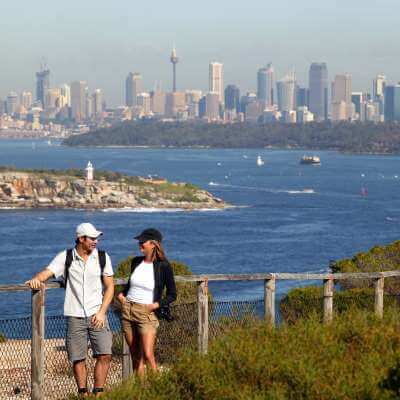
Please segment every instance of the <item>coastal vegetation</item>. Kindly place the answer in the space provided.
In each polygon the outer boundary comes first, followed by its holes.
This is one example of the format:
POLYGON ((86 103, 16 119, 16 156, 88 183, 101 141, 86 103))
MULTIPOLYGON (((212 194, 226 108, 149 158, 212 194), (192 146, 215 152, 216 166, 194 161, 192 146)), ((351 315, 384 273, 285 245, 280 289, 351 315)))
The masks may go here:
POLYGON ((383 320, 377 319, 372 313, 351 311, 338 315, 330 325, 321 325, 319 318, 301 319, 293 324, 284 324, 277 330, 263 323, 252 322, 249 326, 236 328, 226 332, 210 343, 208 355, 201 355, 195 350, 187 350, 171 368, 156 375, 149 374, 145 381, 141 382, 134 376, 110 393, 104 395, 105 400, 120 400, 136 398, 144 400, 167 399, 187 400, 198 399, 229 399, 233 400, 264 399, 282 400, 287 399, 327 400, 334 399, 385 400, 398 398, 400 370, 400 323, 397 312, 388 309, 385 313, 383 320))
POLYGON ((400 153, 400 123, 353 123, 347 122, 335 123, 329 122, 298 124, 282 124, 278 123, 262 124, 239 123, 235 124, 212 124, 195 122, 167 122, 137 121, 127 121, 109 128, 103 128, 81 135, 71 136, 62 143, 71 146, 148 146, 171 147, 203 147, 226 148, 261 148, 265 147, 284 148, 301 148, 327 150, 333 150, 357 153, 400 153))

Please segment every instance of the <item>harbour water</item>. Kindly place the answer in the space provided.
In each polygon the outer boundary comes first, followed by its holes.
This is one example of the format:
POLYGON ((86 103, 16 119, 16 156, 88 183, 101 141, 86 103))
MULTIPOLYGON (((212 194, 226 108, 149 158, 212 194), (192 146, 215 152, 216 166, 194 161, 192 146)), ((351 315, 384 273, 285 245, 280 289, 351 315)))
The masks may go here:
MULTIPOLYGON (((397 239, 400 225, 400 165, 398 156, 352 155, 329 152, 315 152, 321 159, 321 166, 299 165, 301 157, 309 152, 284 150, 212 149, 69 148, 45 141, 23 141, 1 140, 0 145, 0 165, 13 165, 17 167, 50 169, 84 168, 89 160, 99 169, 109 169, 132 175, 158 175, 173 181, 184 181, 197 184, 236 207, 222 211, 195 211, 191 212, 154 210, 104 211, 61 210, 0 210, 0 284, 23 282, 48 263, 57 252, 73 245, 75 225, 83 221, 91 221, 105 233, 99 247, 106 249, 116 264, 128 255, 138 251, 133 236, 146 227, 157 227, 164 233, 166 250, 169 258, 187 263, 194 273, 309 272, 327 271, 330 260, 351 256, 376 244, 385 244, 397 239), (256 166, 258 154, 266 162, 263 166, 256 166)), ((236 283, 221 283, 210 286, 214 297, 221 300, 259 298, 263 294, 262 283, 236 283)), ((0 318, 28 315, 30 304, 29 293, 2 293, 0 297, 0 318)), ((63 290, 50 290, 47 297, 47 314, 61 314, 63 290)), ((279 282, 277 289, 281 294, 293 286, 295 282, 279 282)))

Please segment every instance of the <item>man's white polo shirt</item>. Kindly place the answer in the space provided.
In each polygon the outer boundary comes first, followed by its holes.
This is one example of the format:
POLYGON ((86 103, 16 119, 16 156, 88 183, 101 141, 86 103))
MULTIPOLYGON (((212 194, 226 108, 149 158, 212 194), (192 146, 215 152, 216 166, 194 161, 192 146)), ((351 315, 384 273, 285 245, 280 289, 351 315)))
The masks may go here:
MULTIPOLYGON (((64 304, 64 315, 76 317, 88 317, 96 313, 100 308, 103 298, 102 289, 101 270, 97 248, 89 256, 86 263, 79 255, 75 249, 73 249, 73 259, 68 274, 68 283, 66 283, 66 290, 64 304)), ((56 278, 65 277, 65 273, 66 249, 58 254, 47 267, 53 273, 56 278)), ((113 276, 113 271, 110 257, 106 253, 106 264, 103 273, 104 276, 113 276)))

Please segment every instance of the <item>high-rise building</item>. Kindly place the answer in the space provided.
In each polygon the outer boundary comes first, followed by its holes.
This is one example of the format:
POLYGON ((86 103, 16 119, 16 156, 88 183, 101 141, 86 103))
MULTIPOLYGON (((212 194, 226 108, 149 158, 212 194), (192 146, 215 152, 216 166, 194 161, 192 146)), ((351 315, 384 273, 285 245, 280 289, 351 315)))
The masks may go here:
POLYGON ((69 108, 71 105, 71 89, 69 85, 67 84, 63 84, 59 86, 60 90, 60 107, 68 106, 69 108))
POLYGON ((27 111, 30 108, 33 102, 33 97, 31 92, 29 91, 23 91, 20 96, 20 103, 27 111))
POLYGON ((382 74, 380 74, 376 76, 376 77, 373 81, 373 101, 375 101, 379 99, 384 96, 384 92, 386 84, 386 76, 382 74))
POLYGON ((139 93, 137 97, 137 106, 140 107, 141 107, 142 112, 142 116, 146 116, 150 114, 151 112, 151 101, 150 94, 146 92, 141 92, 143 93, 139 93))
POLYGON ((12 115, 16 113, 18 108, 18 97, 17 93, 13 92, 11 92, 7 95, 6 104, 6 108, 7 114, 12 115))
POLYGON ((328 119, 328 72, 326 63, 312 63, 309 70, 309 109, 314 115, 315 120, 320 121, 328 119))
POLYGON ((366 95, 362 92, 352 92, 351 96, 351 100, 354 105, 357 119, 361 121, 365 121, 365 113, 366 99, 366 95))
POLYGON ((173 80, 172 91, 173 93, 177 91, 176 82, 176 64, 178 63, 179 59, 177 56, 177 52, 176 51, 175 46, 174 46, 171 53, 170 60, 173 66, 173 80))
POLYGON ((266 67, 259 69, 257 75, 257 97, 258 99, 264 107, 271 107, 274 103, 274 71, 273 67, 270 62, 266 67))
POLYGON ((297 86, 296 89, 296 106, 297 108, 302 107, 307 107, 307 111, 310 112, 308 109, 309 103, 309 90, 310 89, 297 86))
POLYGON ((207 117, 209 121, 215 121, 219 120, 220 95, 216 92, 208 92, 206 96, 206 117, 207 117))
POLYGON ((127 77, 126 80, 125 86, 126 102, 126 106, 131 107, 136 106, 137 104, 137 96, 138 94, 143 92, 143 80, 141 74, 136 72, 130 72, 127 77))
POLYGON ((100 117, 103 110, 103 102, 104 100, 103 93, 102 89, 96 89, 92 95, 93 101, 93 112, 96 117, 100 117))
POLYGON ((278 109, 282 112, 295 110, 296 106, 295 102, 296 98, 295 96, 296 82, 296 77, 294 72, 291 72, 283 78, 277 82, 277 89, 278 109))
POLYGON ((160 116, 165 114, 165 107, 166 97, 164 92, 155 90, 150 93, 151 99, 151 110, 153 114, 158 115, 160 116))
POLYGON ((171 93, 167 93, 166 97, 165 108, 165 112, 166 116, 171 117, 176 117, 178 113, 184 111, 186 108, 186 97, 184 92, 173 92, 171 93))
POLYGON ((50 71, 48 68, 47 70, 45 66, 42 66, 40 71, 36 73, 36 101, 40 101, 42 106, 44 108, 46 91, 50 88, 50 71))
POLYGON ((60 108, 60 98, 61 92, 60 88, 50 88, 45 91, 44 105, 44 109, 46 110, 60 108))
POLYGON ((220 104, 224 104, 224 95, 223 72, 223 64, 218 62, 211 62, 209 65, 209 92, 212 93, 217 93, 220 104))
POLYGON ((86 105, 87 83, 84 81, 75 81, 70 84, 71 92, 71 115, 73 119, 77 122, 81 122, 86 119, 86 105))
POLYGON ((341 74, 335 76, 334 82, 332 84, 332 121, 348 120, 353 117, 353 109, 355 108, 351 100, 352 85, 351 84, 351 76, 348 74, 341 74))
POLYGON ((386 85, 384 93, 384 118, 385 122, 400 121, 400 84, 395 85, 386 85))
POLYGON ((236 85, 230 84, 225 89, 225 109, 228 110, 235 110, 238 114, 241 110, 240 109, 240 90, 236 85))

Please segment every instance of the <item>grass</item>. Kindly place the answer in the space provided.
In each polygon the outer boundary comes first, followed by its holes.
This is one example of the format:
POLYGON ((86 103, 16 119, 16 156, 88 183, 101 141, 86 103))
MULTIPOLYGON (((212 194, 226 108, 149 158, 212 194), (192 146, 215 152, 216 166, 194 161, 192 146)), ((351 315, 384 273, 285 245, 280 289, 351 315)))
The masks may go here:
POLYGON ((399 390, 400 330, 400 323, 397 312, 389 309, 382 320, 377 319, 373 313, 352 311, 341 314, 328 326, 322 325, 318 318, 300 320, 293 324, 285 324, 275 330, 263 323, 253 322, 251 326, 233 329, 226 333, 210 344, 208 355, 203 356, 192 350, 185 351, 171 369, 157 375, 149 374, 146 380, 141 383, 134 377, 102 398, 110 400, 138 399, 145 400, 161 399, 192 400, 230 399, 234 400, 263 399, 279 400, 288 399, 328 400, 345 399, 376 400, 395 399, 399 390))

